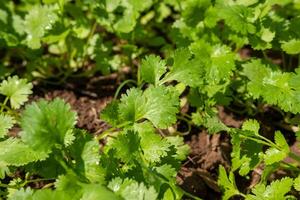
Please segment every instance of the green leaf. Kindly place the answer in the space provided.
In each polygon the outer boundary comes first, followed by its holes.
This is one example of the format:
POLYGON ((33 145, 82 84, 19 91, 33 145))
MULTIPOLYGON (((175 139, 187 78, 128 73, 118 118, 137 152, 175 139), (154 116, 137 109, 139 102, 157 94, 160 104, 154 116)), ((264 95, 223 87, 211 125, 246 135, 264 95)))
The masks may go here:
MULTIPOLYGON (((242 177, 246 175, 252 170, 260 163, 261 159, 262 147, 264 147, 260 144, 251 140, 241 138, 240 135, 245 134, 245 133, 238 131, 236 132, 232 132, 231 136, 232 150, 231 154, 232 160, 232 171, 239 169, 239 173, 242 177)), ((252 121, 252 120, 247 123, 245 121, 244 125, 250 125, 250 123, 255 122, 257 121, 252 121)), ((255 127, 248 127, 256 129, 255 127)), ((243 127, 244 130, 247 127, 243 127)), ((249 133, 247 132, 246 132, 247 135, 249 133)))
POLYGON ((293 39, 291 40, 290 40, 286 42, 282 42, 281 47, 286 53, 291 54, 296 54, 300 53, 300 40, 298 39, 293 39))
POLYGON ((105 148, 106 153, 107 152, 111 149, 114 149, 116 153, 116 157, 122 160, 123 162, 130 163, 137 158, 138 153, 139 151, 140 143, 140 139, 136 133, 132 131, 125 131, 118 135, 116 139, 112 139, 108 141, 108 143, 105 148))
POLYGON ((265 163, 268 165, 270 165, 276 162, 278 162, 282 160, 287 157, 290 151, 289 148, 289 146, 286 141, 284 137, 280 132, 281 131, 276 131, 275 134, 275 138, 274 136, 275 143, 277 146, 277 148, 273 147, 270 147, 265 153, 265 163))
POLYGON ((140 69, 141 77, 143 80, 149 83, 156 85, 160 82, 159 81, 162 76, 166 71, 166 64, 164 60, 161 60, 161 58, 159 56, 152 55, 145 57, 142 61, 140 69))
POLYGON ((268 103, 273 105, 277 105, 285 111, 289 111, 293 113, 297 113, 300 112, 300 102, 299 85, 298 81, 294 81, 300 76, 298 74, 282 72, 281 71, 272 69, 272 67, 264 64, 259 60, 253 60, 243 65, 244 70, 243 71, 250 81, 247 83, 247 88, 250 94, 255 98, 261 97, 268 103))
POLYGON ((10 130, 16 122, 13 117, 9 116, 10 115, 0 114, 0 138, 2 138, 6 136, 8 132, 9 128, 10 130))
POLYGON ((300 174, 298 177, 294 179, 294 188, 298 191, 300 191, 300 174))
POLYGON ((145 112, 145 98, 143 98, 143 92, 140 90, 136 88, 132 88, 126 91, 126 96, 124 93, 121 97, 121 102, 118 109, 119 109, 120 117, 125 121, 130 121, 134 122, 142 118, 145 112))
POLYGON ((76 164, 74 167, 78 173, 84 174, 87 179, 92 183, 103 183, 104 181, 105 174, 104 169, 100 166, 100 162, 99 145, 97 140, 84 130, 75 129, 74 134, 76 138, 73 143, 73 144, 68 147, 70 152, 70 154, 76 164))
POLYGON ((143 95, 145 99, 145 111, 146 111, 143 117, 149 120, 153 123, 155 127, 160 128, 166 128, 176 122, 176 114, 178 113, 179 105, 179 95, 174 87, 168 87, 160 86, 158 87, 151 87, 146 90, 143 95))
POLYGON ((173 87, 167 87, 163 86, 153 87, 151 86, 143 92, 141 90, 134 88, 128 90, 126 95, 122 95, 121 99, 121 103, 119 105, 119 111, 121 118, 125 121, 130 121, 135 122, 144 118, 147 119, 153 123, 155 127, 162 128, 166 128, 176 122, 176 113, 178 112, 179 102, 178 94, 173 87))
POLYGON ((275 142, 276 145, 281 149, 288 154, 290 150, 289 151, 289 146, 285 138, 281 132, 280 131, 276 131, 275 134, 274 138, 275 142))
POLYGON ((59 191, 63 192, 68 195, 73 197, 75 199, 79 199, 82 195, 82 189, 80 185, 79 187, 79 182, 77 177, 74 176, 69 174, 64 174, 66 175, 61 175, 56 179, 55 183, 55 187, 57 191, 59 191))
POLYGON ((48 189, 40 189, 42 190, 38 190, 34 193, 33 198, 35 200, 35 199, 42 200, 56 200, 61 199, 68 200, 72 200, 73 198, 68 194, 63 191, 54 190, 48 189))
POLYGON ((239 192, 235 185, 235 182, 233 173, 230 173, 229 178, 227 175, 225 168, 221 165, 220 164, 219 168, 218 185, 221 187, 223 194, 222 200, 226 200, 234 196, 239 194, 239 192))
POLYGON ((242 126, 242 130, 249 131, 254 135, 259 135, 259 132, 260 126, 257 120, 252 119, 248 119, 250 120, 245 121, 242 126))
POLYGON ((280 200, 286 200, 285 195, 290 191, 293 184, 293 180, 291 178, 285 177, 287 178, 282 178, 282 179, 271 182, 271 184, 266 186, 262 184, 259 184, 255 186, 252 190, 252 193, 254 194, 250 194, 246 196, 246 200, 263 200, 261 199, 268 200, 275 200, 273 199, 280 200))
POLYGON ((24 25, 24 29, 27 35, 26 40, 27 45, 32 49, 36 49, 41 47, 41 40, 43 37, 47 32, 47 31, 51 30, 54 24, 58 19, 58 13, 57 15, 58 6, 42 5, 44 6, 38 5, 32 7, 29 12, 25 17, 24 25))
POLYGON ((8 79, 3 81, 0 85, 0 93, 8 97, 10 101, 10 104, 13 109, 18 109, 22 105, 28 100, 28 96, 33 93, 32 92, 31 89, 32 89, 32 85, 31 83, 27 83, 27 80, 25 79, 20 79, 16 76, 12 76, 14 77, 8 77, 8 79))
POLYGON ((0 142, 0 167, 1 165, 8 166, 21 166, 29 163, 41 160, 45 160, 47 158, 47 154, 43 152, 33 150, 19 139, 15 138, 8 138, 7 140, 0 142))
POLYGON ((76 122, 77 117, 75 112, 71 111, 70 105, 65 103, 62 99, 56 99, 51 102, 49 102, 42 100, 36 103, 26 106, 21 119, 21 126, 23 130, 21 134, 22 140, 31 147, 39 151, 45 152, 49 152, 56 145, 63 145, 70 142, 69 139, 73 131, 74 126, 76 122), (68 142, 65 141, 68 140, 68 142))
POLYGON ((171 145, 168 141, 164 139, 159 135, 154 133, 154 131, 149 131, 151 132, 142 131, 144 132, 140 132, 141 142, 141 147, 143 151, 144 157, 147 161, 152 162, 159 162, 161 158, 162 157, 167 156, 169 149, 171 145))
POLYGON ((168 136, 170 137, 165 137, 165 138, 170 144, 174 146, 176 150, 176 154, 172 156, 176 159, 181 160, 187 159, 186 158, 187 156, 190 152, 190 148, 186 143, 185 145, 183 137, 177 136, 168 136))
POLYGON ((34 200, 33 197, 33 195, 34 191, 28 187, 29 188, 25 188, 27 189, 22 188, 19 190, 14 191, 14 192, 9 194, 8 199, 9 200, 34 200))
POLYGON ((94 200, 98 199, 105 200, 122 200, 122 198, 121 198, 105 187, 99 184, 87 184, 83 186, 83 195, 81 199, 84 200, 94 200))
POLYGON ((265 153, 264 159, 266 164, 266 165, 270 165, 277 162, 282 161, 285 157, 286 159, 287 154, 283 151, 280 150, 276 148, 269 148, 265 153))
POLYGON ((192 87, 200 86, 198 85, 202 82, 203 73, 202 66, 203 64, 197 59, 192 58, 192 54, 191 53, 188 49, 184 48, 180 49, 178 49, 174 52, 173 59, 173 64, 169 71, 161 81, 161 82, 165 82, 169 81, 176 80, 192 87))
POLYGON ((162 175, 166 178, 170 180, 175 178, 177 174, 176 170, 170 165, 169 164, 165 164, 157 167, 155 167, 155 169, 158 173, 162 175))
POLYGON ((236 32, 245 35, 249 33, 255 33, 256 29, 255 24, 251 23, 251 19, 254 15, 253 10, 249 7, 248 7, 241 5, 218 5, 219 16, 220 18, 225 20, 225 24, 231 29, 236 32))
MULTIPOLYGON (((119 110, 119 105, 118 101, 113 101, 107 105, 101 113, 100 117, 108 123, 114 126, 116 126, 121 123, 119 122, 121 121, 118 114, 117 114, 119 110)), ((129 113, 129 118, 131 118, 130 115, 129 113)))
POLYGON ((156 200, 158 196, 157 192, 155 190, 152 186, 148 188, 143 184, 145 183, 139 183, 133 180, 126 178, 128 179, 123 180, 120 178, 115 178, 109 183, 108 187, 126 200, 156 200))

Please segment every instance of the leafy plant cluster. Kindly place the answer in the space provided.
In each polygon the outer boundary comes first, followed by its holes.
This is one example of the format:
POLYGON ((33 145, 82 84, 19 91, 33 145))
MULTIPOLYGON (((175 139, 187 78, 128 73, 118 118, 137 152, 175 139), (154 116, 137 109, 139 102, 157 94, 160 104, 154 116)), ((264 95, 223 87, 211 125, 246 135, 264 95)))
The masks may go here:
POLYGON ((159 35, 159 31, 164 27, 166 31, 169 29, 163 21, 172 15, 171 11, 173 7, 178 7, 177 3, 169 0, 163 1, 149 0, 143 1, 131 0, 93 1, 87 0, 79 1, 61 0, 57 1, 51 0, 22 0, 17 2, 5 0, 1 3, 0 10, 1 15, 0 22, 1 27, 0 36, 1 34, 0 47, 5 52, 1 58, 2 62, 1 67, 1 76, 13 73, 21 73, 25 70, 28 79, 48 79, 48 82, 54 84, 54 80, 63 83, 67 77, 76 77, 91 76, 98 72, 105 74, 115 71, 124 66, 132 65, 134 59, 146 52, 151 48, 161 48, 165 46, 163 52, 171 48, 164 37, 159 35))
POLYGON ((182 137, 174 136, 162 137, 156 133, 155 127, 160 128, 171 126, 175 121, 179 106, 179 100, 174 87, 168 86, 150 87, 143 92, 138 89, 132 89, 122 96, 120 102, 115 102, 105 110, 102 116, 114 125, 113 129, 107 131, 109 138, 104 148, 100 152, 98 140, 108 135, 102 134, 96 138, 84 131, 75 128, 77 117, 76 113, 72 111, 69 105, 58 99, 49 102, 42 100, 27 105, 20 116, 14 111, 27 100, 33 86, 25 80, 15 76, 3 81, 0 86, 1 93, 7 97, 3 103, 1 112, 0 173, 2 180, 0 186, 7 190, 1 190, 3 198, 5 195, 9 199, 123 199, 180 199, 185 192, 177 186, 175 178, 181 162, 189 152, 188 146, 184 144, 182 137), (8 131, 16 122, 22 127, 18 137, 8 137, 8 131), (29 187, 31 183, 41 181, 50 183, 43 185, 43 189, 35 190, 29 187), (164 110, 157 109, 159 103, 164 103, 164 110), (14 178, 16 171, 26 173, 14 178), (111 117, 119 112, 117 117, 111 117), (4 179, 10 177, 8 182, 4 179), (6 101, 10 101, 9 106, 6 101))
POLYGON ((6 1, 0 5, 0 46, 6 54, 2 57, 0 93, 3 97, 0 110, 0 162, 1 196, 11 199, 181 199, 184 195, 198 199, 176 185, 176 175, 189 150, 179 131, 174 129, 176 123, 183 121, 190 126, 205 128, 212 134, 222 132, 228 133, 232 143, 231 166, 229 173, 220 165, 218 183, 222 190, 224 200, 236 196, 246 199, 296 199, 300 193, 299 170, 300 156, 291 151, 284 132, 277 130, 272 138, 266 136, 256 116, 264 112, 266 107, 278 111, 283 119, 280 123, 293 132, 293 137, 297 137, 299 129, 300 75, 299 65, 300 55, 299 15, 300 5, 297 0, 267 0, 217 1, 201 0, 171 1, 134 0, 92 1, 27 1, 18 2, 6 1), (130 82, 136 85, 109 104, 101 114, 101 118, 108 122, 112 127, 95 138, 86 132, 75 127, 77 117, 68 104, 59 99, 49 102, 43 100, 26 105, 23 111, 18 110, 27 101, 33 86, 24 79, 9 75, 27 72, 24 76, 30 79, 43 78, 57 78, 61 84, 70 76, 91 76, 98 72, 106 74, 122 66, 132 66, 133 80, 126 80, 122 86, 130 82), (220 122, 217 109, 221 106, 247 118, 241 128, 232 128, 220 122), (259 166, 263 168, 259 183, 244 192, 234 183, 237 175, 246 177, 259 166), (270 181, 271 174, 282 168, 289 172, 289 177, 270 181), (22 128, 17 137, 8 136, 9 130, 15 125, 22 128), (29 186, 35 182, 46 183, 41 190, 29 186), (239 52, 244 49, 251 51, 252 55, 244 57, 239 52), (106 138, 106 144, 99 150, 99 142, 106 138), (188 112, 182 112, 182 107, 189 107, 188 112), (286 162, 287 157, 292 158, 295 162, 286 162), (280 63, 275 61, 279 55, 280 63))

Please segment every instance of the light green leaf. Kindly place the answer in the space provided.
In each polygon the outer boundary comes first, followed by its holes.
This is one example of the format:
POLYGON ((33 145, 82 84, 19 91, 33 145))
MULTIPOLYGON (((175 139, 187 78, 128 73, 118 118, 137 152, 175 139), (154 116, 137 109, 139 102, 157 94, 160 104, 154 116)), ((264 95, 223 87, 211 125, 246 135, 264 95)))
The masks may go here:
POLYGON ((296 39, 292 39, 292 40, 286 42, 282 42, 281 47, 286 53, 291 54, 296 54, 300 53, 300 40, 296 39))
POLYGON ((140 139, 136 133, 132 131, 125 131, 127 132, 122 132, 122 133, 118 135, 116 139, 112 139, 107 142, 109 143, 105 146, 105 150, 107 153, 110 149, 114 149, 116 153, 116 156, 117 158, 122 160, 123 162, 130 163, 135 159, 136 159, 139 152, 140 143, 140 139))
POLYGON ((246 131, 249 131, 255 135, 259 135, 259 133, 260 125, 257 120, 252 119, 248 119, 250 120, 245 121, 242 126, 242 129, 246 131))
POLYGON ((151 55, 146 57, 142 61, 140 69, 142 79, 147 82, 152 84, 157 85, 158 84, 161 77, 166 71, 166 64, 164 60, 161 60, 161 58, 159 56, 151 55))
POLYGON ((165 82, 169 81, 176 80, 192 87, 200 86, 198 85, 202 82, 203 72, 203 68, 202 70, 203 64, 197 59, 193 59, 191 53, 188 49, 184 48, 182 49, 177 49, 174 53, 173 57, 174 61, 172 67, 170 67, 170 70, 166 75, 161 81, 161 82, 165 82))
POLYGON ((268 149, 265 153, 264 159, 266 164, 266 165, 270 165, 277 162, 282 161, 287 156, 286 152, 279 150, 276 148, 272 148, 272 147, 268 149))
POLYGON ((294 179, 294 188, 298 191, 300 191, 300 174, 298 177, 294 179))
POLYGON ((49 102, 42 100, 36 103, 26 106, 25 110, 22 114, 21 122, 21 126, 23 130, 21 134, 21 139, 27 144, 31 147, 42 152, 49 152, 56 145, 65 145, 67 142, 69 146, 70 133, 71 135, 76 121, 77 117, 75 112, 71 111, 70 105, 65 103, 62 99, 56 99, 51 102, 49 102), (68 142, 65 141, 68 140, 68 142))
POLYGON ((41 44, 41 40, 43 37, 47 32, 47 31, 51 30, 54 23, 58 20, 58 16, 57 9, 58 11, 58 6, 45 5, 41 6, 42 5, 37 5, 32 7, 27 15, 25 16, 24 29, 27 35, 26 40, 27 45, 31 48, 34 49, 40 48, 41 44))
POLYGON ((174 146, 176 150, 176 154, 172 156, 176 159, 181 160, 187 159, 186 158, 187 156, 190 152, 190 147, 186 144, 184 142, 183 137, 177 136, 168 136, 170 137, 165 137, 165 138, 170 144, 174 146))
POLYGON ((0 138, 2 138, 6 136, 8 132, 9 128, 10 130, 16 122, 13 117, 9 116, 10 115, 0 114, 0 138))
POLYGON ((259 184, 255 186, 252 190, 252 193, 254 194, 250 194, 246 196, 246 200, 276 200, 284 200, 286 199, 285 195, 290 191, 293 184, 293 180, 291 178, 285 177, 287 178, 282 178, 282 179, 271 182, 271 184, 266 186, 262 184, 259 184))
POLYGON ((176 113, 178 112, 179 102, 178 94, 173 87, 167 87, 163 86, 153 87, 151 86, 143 92, 141 90, 134 88, 128 90, 126 95, 122 95, 121 102, 119 105, 119 111, 121 118, 125 121, 130 121, 135 122, 144 118, 145 118, 152 122, 155 127, 162 128, 166 128, 176 122, 176 113))
POLYGON ((144 183, 139 183, 134 180, 127 179, 123 180, 119 178, 115 178, 109 183, 108 187, 126 200, 156 200, 158 195, 154 188, 155 187, 150 186, 149 188, 144 185, 144 183))
POLYGON ((34 200, 33 197, 33 195, 34 191, 28 187, 29 188, 24 189, 24 188, 19 189, 21 190, 11 190, 8 196, 8 200, 34 200))
POLYGON ((229 178, 227 175, 225 168, 221 165, 220 164, 219 168, 218 185, 221 187, 223 194, 222 200, 226 200, 234 196, 239 194, 239 192, 235 185, 235 182, 233 173, 230 173, 229 178))
POLYGON ((14 77, 8 77, 8 79, 3 81, 0 85, 0 93, 8 97, 10 101, 10 104, 13 109, 18 109, 22 105, 28 100, 28 96, 33 93, 32 92, 31 89, 32 89, 32 85, 31 83, 27 83, 27 80, 25 79, 20 79, 16 76, 12 76, 14 77))
POLYGON ((15 138, 10 138, 6 140, 1 142, 0 143, 0 167, 1 165, 8 166, 20 166, 33 162, 41 160, 45 160, 47 158, 47 154, 43 152, 33 150, 19 139, 15 138))
POLYGON ((83 195, 81 199, 79 200, 94 200, 98 199, 105 200, 122 200, 122 198, 121 198, 105 187, 99 184, 86 184, 83 188, 83 195))

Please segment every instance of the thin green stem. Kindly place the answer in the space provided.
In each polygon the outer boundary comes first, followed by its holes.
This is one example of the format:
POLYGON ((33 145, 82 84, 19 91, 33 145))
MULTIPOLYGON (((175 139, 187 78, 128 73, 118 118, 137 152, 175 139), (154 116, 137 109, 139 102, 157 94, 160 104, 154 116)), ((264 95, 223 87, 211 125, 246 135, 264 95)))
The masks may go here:
POLYGON ((6 97, 2 105, 1 104, 1 108, 0 113, 2 113, 4 109, 5 107, 6 109, 6 105, 9 99, 9 97, 6 97))
POLYGON ((51 181, 56 179, 54 178, 39 178, 41 179, 27 180, 23 183, 20 185, 23 187, 28 184, 31 183, 43 181, 51 181))
POLYGON ((175 133, 177 133, 182 136, 187 135, 189 134, 192 128, 191 125, 191 121, 188 119, 182 116, 177 116, 177 119, 184 121, 188 124, 188 130, 184 132, 175 131, 177 132, 175 133))
POLYGON ((181 192, 185 195, 193 199, 198 200, 203 200, 201 198, 197 197, 192 194, 191 194, 180 188, 181 192))
POLYGON ((103 132, 95 138, 97 139, 95 140, 99 140, 98 141, 105 138, 106 137, 116 130, 117 130, 126 126, 132 123, 130 122, 125 122, 115 127, 113 127, 103 132))
POLYGON ((243 138, 251 140, 256 142, 262 144, 269 146, 273 146, 268 143, 259 139, 250 137, 245 135, 240 135, 240 137, 244 137, 243 138))
POLYGON ((2 183, 0 183, 0 187, 5 188, 19 189, 19 187, 15 185, 10 185, 2 183))
POLYGON ((300 169, 298 167, 294 166, 291 164, 283 161, 283 162, 280 163, 282 167, 290 170, 295 171, 299 173, 300 171, 300 169))
POLYGON ((300 163, 300 156, 299 156, 296 154, 292 152, 290 152, 289 154, 289 158, 290 157, 299 163, 300 163))
POLYGON ((114 96, 114 99, 118 99, 117 98, 121 90, 125 85, 131 83, 136 84, 138 83, 134 80, 129 79, 125 81, 118 87, 116 92, 114 96))

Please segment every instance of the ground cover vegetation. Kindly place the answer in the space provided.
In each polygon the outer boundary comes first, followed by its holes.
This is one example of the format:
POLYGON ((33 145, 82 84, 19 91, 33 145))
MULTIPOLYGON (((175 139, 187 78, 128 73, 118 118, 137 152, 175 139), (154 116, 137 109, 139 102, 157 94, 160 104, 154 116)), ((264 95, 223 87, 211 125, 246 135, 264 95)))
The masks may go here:
POLYGON ((145 200, 210 199, 236 199, 259 200, 300 199, 300 192, 300 128, 300 0, 184 0, 77 0, 73 1, 63 0, 3 0, 0 6, 0 198, 13 200, 80 199, 84 200, 107 199, 145 200))

